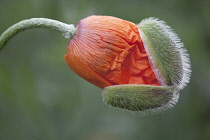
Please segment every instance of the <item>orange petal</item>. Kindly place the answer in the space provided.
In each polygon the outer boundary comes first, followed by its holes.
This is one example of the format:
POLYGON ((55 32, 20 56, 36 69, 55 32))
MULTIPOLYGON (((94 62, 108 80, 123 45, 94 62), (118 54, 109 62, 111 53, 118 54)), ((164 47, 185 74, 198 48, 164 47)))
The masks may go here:
POLYGON ((115 85, 128 84, 141 84, 156 85, 160 85, 151 67, 145 50, 136 25, 128 21, 113 17, 109 16, 90 16, 80 21, 77 26, 77 31, 73 39, 69 42, 67 52, 65 59, 71 69, 77 73, 78 75, 97 86, 103 88, 107 86, 115 85))

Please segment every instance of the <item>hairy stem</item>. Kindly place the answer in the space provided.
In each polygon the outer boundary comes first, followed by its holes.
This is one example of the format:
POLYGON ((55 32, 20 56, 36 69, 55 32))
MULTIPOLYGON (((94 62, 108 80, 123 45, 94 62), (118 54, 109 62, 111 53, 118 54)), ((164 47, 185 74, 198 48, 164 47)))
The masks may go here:
POLYGON ((71 24, 66 24, 55 20, 43 18, 33 18, 25 20, 24 20, 17 23, 7 29, 0 37, 0 51, 1 51, 9 40, 13 37, 19 33, 28 29, 37 28, 47 28, 55 30, 61 32, 65 38, 71 38, 73 37, 76 30, 76 28, 71 24))

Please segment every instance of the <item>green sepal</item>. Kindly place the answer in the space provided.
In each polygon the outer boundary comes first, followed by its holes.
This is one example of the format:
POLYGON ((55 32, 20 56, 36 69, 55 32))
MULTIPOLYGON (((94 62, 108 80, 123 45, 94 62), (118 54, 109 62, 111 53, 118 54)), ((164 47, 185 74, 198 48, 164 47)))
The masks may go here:
POLYGON ((129 110, 134 111, 141 111, 150 110, 163 107, 165 108, 169 108, 175 104, 177 100, 175 94, 180 94, 173 89, 173 87, 167 86, 161 86, 141 85, 115 85, 117 86, 112 86, 106 87, 103 91, 103 99, 107 104, 112 106, 115 107, 129 110))
POLYGON ((171 28, 162 21, 160 21, 154 18, 150 18, 144 20, 138 25, 140 32, 141 37, 143 41, 145 49, 149 55, 149 58, 154 70, 155 70, 156 74, 161 82, 162 85, 174 86, 178 86, 181 84, 183 77, 184 72, 183 63, 183 56, 182 49, 183 45, 180 41, 179 37, 173 32, 171 28))

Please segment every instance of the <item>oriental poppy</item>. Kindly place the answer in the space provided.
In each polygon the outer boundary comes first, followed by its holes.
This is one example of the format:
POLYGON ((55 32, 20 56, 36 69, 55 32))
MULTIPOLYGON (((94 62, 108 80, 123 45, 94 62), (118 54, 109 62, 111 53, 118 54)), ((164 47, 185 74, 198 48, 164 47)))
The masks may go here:
POLYGON ((169 26, 164 22, 154 18, 150 18, 143 20, 137 25, 131 22, 110 16, 89 16, 78 23, 76 28, 72 25, 49 19, 41 18, 33 18, 28 20, 24 20, 8 28, 0 37, 0 51, 11 38, 20 32, 32 28, 50 28, 61 32, 65 37, 70 39, 67 49, 67 53, 64 58, 71 69, 77 73, 80 76, 93 84, 103 89, 103 98, 106 103, 112 106, 134 111, 148 111, 155 112, 171 108, 178 101, 179 95, 179 91, 184 88, 189 81, 191 72, 189 56, 179 38, 169 26))
POLYGON ((154 18, 145 19, 140 24, 136 25, 131 22, 114 17, 108 16, 91 16, 81 20, 78 24, 75 35, 68 45, 67 52, 65 59, 70 68, 76 72, 80 76, 97 86, 104 89, 103 94, 104 100, 106 103, 115 107, 136 111, 145 110, 153 111, 166 109, 171 107, 178 101, 179 95, 179 91, 189 82, 190 72, 190 64, 188 55, 178 37, 166 23, 154 18))

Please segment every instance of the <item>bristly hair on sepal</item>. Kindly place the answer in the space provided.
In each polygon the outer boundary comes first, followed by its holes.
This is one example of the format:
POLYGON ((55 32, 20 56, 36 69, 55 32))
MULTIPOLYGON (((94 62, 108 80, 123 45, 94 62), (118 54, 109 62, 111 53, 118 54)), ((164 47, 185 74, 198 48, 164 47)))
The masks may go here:
POLYGON ((179 96, 179 91, 175 88, 167 86, 161 86, 141 85, 114 85, 116 86, 111 86, 104 88, 102 96, 103 96, 103 101, 107 104, 118 109, 127 111, 138 115, 145 116, 162 113, 171 108, 178 102, 179 96))
MULTIPOLYGON (((191 66, 189 56, 186 49, 185 49, 183 44, 178 36, 173 30, 171 27, 166 24, 167 23, 156 18, 151 17, 141 21, 138 26, 140 31, 140 35, 142 35, 143 33, 142 39, 144 43, 146 51, 147 51, 150 56, 150 63, 151 62, 155 72, 158 68, 159 63, 157 64, 156 65, 154 60, 158 58, 161 62, 163 66, 166 70, 169 77, 172 83, 171 84, 179 90, 183 89, 189 82, 191 74, 191 66), (157 53, 154 55, 150 53, 155 53, 153 52, 157 53), (148 49, 148 46, 152 48, 148 49), (152 46, 147 45, 148 43, 152 46)), ((160 78, 161 73, 162 72, 157 72, 160 78)))

